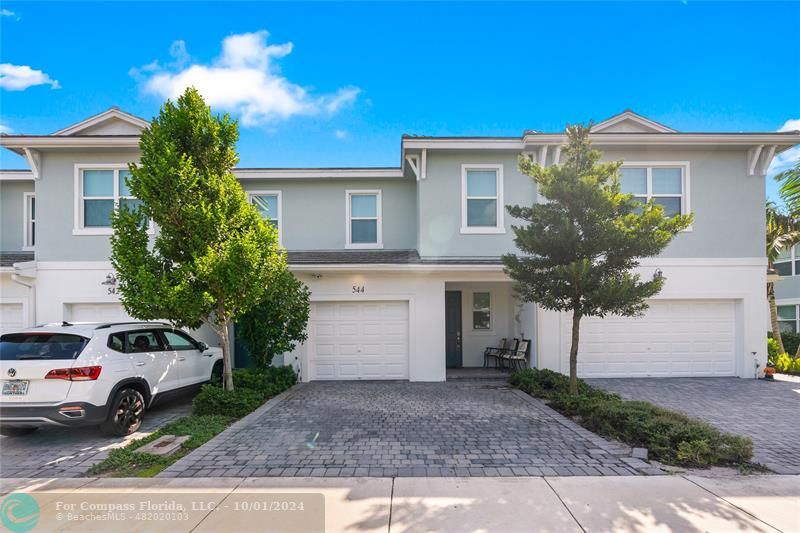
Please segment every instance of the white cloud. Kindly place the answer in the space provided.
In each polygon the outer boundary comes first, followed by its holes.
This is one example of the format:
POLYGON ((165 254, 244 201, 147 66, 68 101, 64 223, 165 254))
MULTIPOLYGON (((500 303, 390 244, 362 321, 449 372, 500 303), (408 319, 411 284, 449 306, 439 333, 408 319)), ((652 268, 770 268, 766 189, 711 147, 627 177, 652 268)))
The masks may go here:
POLYGON ((12 133, 12 129, 8 126, 4 124, 0 123, 0 134, 8 134, 12 133))
POLYGON ((338 139, 345 139, 349 137, 349 133, 344 130, 338 129, 334 131, 334 136, 338 139))
POLYGON ((13 11, 6 9, 0 9, 0 16, 5 17, 16 17, 16 13, 13 11))
POLYGON ((280 74, 275 61, 292 53, 293 43, 267 44, 268 32, 263 30, 257 32, 232 35, 223 40, 221 53, 211 64, 202 64, 191 60, 183 41, 175 41, 169 49, 174 61, 165 68, 154 62, 140 68, 131 69, 131 74, 139 79, 144 91, 165 98, 176 98, 189 86, 195 86, 204 97, 209 105, 239 114, 244 125, 255 125, 268 123, 298 115, 334 114, 355 101, 361 90, 350 85, 328 95, 314 95, 307 89, 292 82, 280 74))
POLYGON ((4 63, 0 65, 0 87, 12 91, 21 91, 33 86, 40 85, 50 85, 52 89, 60 88, 59 82, 50 78, 47 74, 40 70, 36 70, 26 65, 15 65, 8 63, 4 63))
MULTIPOLYGON (((800 146, 795 146, 775 156, 767 172, 767 176, 773 177, 779 173, 787 170, 795 165, 800 159, 800 146)), ((781 132, 800 130, 800 119, 788 119, 778 131, 781 132)))

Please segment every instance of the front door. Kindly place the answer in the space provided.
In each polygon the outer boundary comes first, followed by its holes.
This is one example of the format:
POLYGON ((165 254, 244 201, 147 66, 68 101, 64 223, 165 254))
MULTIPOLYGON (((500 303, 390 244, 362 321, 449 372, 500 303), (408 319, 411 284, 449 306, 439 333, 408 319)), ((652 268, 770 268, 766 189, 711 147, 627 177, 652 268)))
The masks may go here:
POLYGON ((446 351, 446 366, 449 368, 462 366, 462 318, 461 295, 461 291, 445 291, 446 351))

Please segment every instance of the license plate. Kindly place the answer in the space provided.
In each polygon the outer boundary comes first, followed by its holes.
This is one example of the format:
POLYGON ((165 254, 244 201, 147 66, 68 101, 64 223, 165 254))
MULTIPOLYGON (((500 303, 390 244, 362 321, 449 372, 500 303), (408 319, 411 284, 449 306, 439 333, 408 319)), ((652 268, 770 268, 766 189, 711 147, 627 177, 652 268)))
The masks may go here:
POLYGON ((3 381, 2 395, 15 396, 19 396, 26 395, 28 390, 29 382, 28 380, 14 380, 10 381, 3 381))

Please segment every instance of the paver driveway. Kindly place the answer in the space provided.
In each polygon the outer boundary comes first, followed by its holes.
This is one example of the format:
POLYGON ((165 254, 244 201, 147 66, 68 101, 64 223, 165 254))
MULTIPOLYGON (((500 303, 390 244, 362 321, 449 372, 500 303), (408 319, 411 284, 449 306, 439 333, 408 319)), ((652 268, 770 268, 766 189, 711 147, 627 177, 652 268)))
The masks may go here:
POLYGON ((754 460, 777 473, 800 475, 800 382, 774 381, 728 378, 617 378, 613 379, 588 379, 592 385, 622 394, 626 398, 644 400, 666 407, 682 411, 691 416, 707 421, 722 430, 737 434, 750 436, 754 442, 754 460))
POLYGON ((261 409, 165 470, 161 475, 173 477, 214 476, 401 476, 626 475, 655 472, 649 464, 630 457, 628 450, 586 431, 536 400, 503 384, 480 383, 322 382, 297 386, 281 401, 261 409))
POLYGON ((130 440, 143 437, 168 422, 190 413, 191 407, 191 396, 180 397, 155 407, 145 415, 145 419, 139 431, 127 437, 110 437, 103 434, 95 427, 78 428, 44 427, 29 435, 17 437, 0 437, 0 478, 39 477, 81 477, 95 464, 107 457, 111 449, 122 446, 130 440))

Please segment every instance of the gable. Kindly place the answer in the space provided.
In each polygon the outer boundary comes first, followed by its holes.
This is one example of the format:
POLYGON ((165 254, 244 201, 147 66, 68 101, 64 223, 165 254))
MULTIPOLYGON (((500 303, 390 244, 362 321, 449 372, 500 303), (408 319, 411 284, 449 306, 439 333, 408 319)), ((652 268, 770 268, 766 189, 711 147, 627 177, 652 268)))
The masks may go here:
POLYGON ((82 129, 79 134, 82 135, 136 135, 140 134, 143 128, 128 121, 113 117, 82 129))
POLYGON ((591 131, 594 133, 676 133, 676 130, 649 119, 630 110, 626 110, 601 122, 593 126, 591 131))
POLYGON ((143 129, 149 125, 148 121, 139 117, 123 111, 116 107, 112 107, 106 111, 90 117, 82 121, 55 132, 51 135, 58 136, 97 135, 139 135, 143 129))

